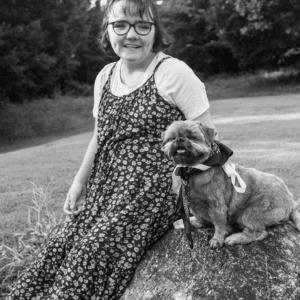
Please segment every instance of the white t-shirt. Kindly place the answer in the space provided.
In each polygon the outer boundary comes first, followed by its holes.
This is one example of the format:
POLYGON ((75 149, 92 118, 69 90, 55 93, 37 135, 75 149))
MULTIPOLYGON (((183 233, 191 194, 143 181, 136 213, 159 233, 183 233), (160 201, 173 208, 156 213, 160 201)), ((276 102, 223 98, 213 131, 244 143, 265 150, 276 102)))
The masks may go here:
MULTIPOLYGON (((157 89, 162 98, 169 103, 178 107, 183 113, 186 119, 192 120, 203 114, 209 107, 209 104, 204 84, 200 80, 189 66, 181 60, 172 57, 165 60, 157 69, 154 77, 157 89)), ((142 78, 133 86, 126 86, 121 80, 120 71, 122 60, 119 60, 116 64, 111 79, 111 93, 116 96, 123 96, 128 94, 139 88, 142 85, 151 77, 156 66, 162 58, 169 56, 160 51, 154 58, 148 67, 142 78)), ((102 90, 107 80, 112 67, 116 63, 110 63, 103 68, 98 75, 95 81, 94 92, 94 101, 93 116, 97 119, 99 107, 99 103, 102 95, 102 90)))

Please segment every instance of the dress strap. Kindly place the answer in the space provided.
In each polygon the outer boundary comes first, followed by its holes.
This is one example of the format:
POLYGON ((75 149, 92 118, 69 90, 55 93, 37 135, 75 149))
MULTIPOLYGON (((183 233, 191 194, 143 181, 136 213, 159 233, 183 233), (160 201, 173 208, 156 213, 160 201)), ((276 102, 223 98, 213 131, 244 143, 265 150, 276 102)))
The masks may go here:
POLYGON ((109 89, 110 89, 111 79, 111 77, 116 66, 117 62, 115 62, 111 69, 109 73, 108 78, 104 87, 105 89, 105 87, 109 89))
POLYGON ((109 73, 108 79, 110 79, 114 70, 116 66, 117 62, 115 62, 111 69, 109 73))
POLYGON ((167 59, 171 58, 171 56, 167 56, 169 57, 166 57, 160 60, 156 66, 153 72, 153 75, 151 76, 153 76, 161 64, 167 59))

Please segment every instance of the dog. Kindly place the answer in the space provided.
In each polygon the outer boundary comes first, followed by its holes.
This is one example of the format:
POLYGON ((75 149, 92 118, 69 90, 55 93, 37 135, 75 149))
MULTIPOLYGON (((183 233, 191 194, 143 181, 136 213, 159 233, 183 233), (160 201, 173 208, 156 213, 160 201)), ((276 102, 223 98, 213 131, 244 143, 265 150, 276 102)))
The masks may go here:
MULTIPOLYGON (((262 172, 252 168, 246 168, 236 164, 234 173, 241 178, 246 187, 243 192, 234 186, 234 182, 222 166, 213 166, 200 173, 191 174, 188 180, 189 186, 189 203, 192 214, 196 217, 199 227, 204 226, 208 223, 212 223, 215 230, 214 234, 209 243, 212 248, 222 247, 225 242, 226 245, 245 244, 264 239, 267 235, 266 228, 290 220, 294 223, 295 227, 300 231, 300 222, 299 203, 293 199, 293 195, 281 178, 274 175, 262 172), (234 227, 238 227, 241 231, 232 233, 234 227)), ((210 158, 215 141, 215 130, 195 121, 174 121, 162 135, 162 150, 177 165, 191 167, 199 164, 203 165, 210 158)), ((173 191, 178 194, 181 183, 180 177, 173 175, 173 191)))

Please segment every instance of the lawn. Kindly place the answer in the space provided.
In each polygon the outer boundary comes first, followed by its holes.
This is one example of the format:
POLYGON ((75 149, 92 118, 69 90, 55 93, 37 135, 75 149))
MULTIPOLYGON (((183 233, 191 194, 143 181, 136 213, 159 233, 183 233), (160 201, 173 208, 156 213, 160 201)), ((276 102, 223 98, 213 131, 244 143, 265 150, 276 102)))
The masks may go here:
MULTIPOLYGON (((299 174, 300 162, 299 158, 300 150, 299 132, 300 126, 300 118, 299 114, 300 102, 300 94, 276 96, 222 100, 211 102, 211 111, 221 140, 234 150, 233 161, 252 167, 279 175, 284 179, 296 198, 300 198, 299 174)), ((47 196, 51 209, 60 213, 69 187, 79 167, 92 134, 92 132, 86 132, 52 141, 36 146, 0 154, 0 209, 1 215, 0 224, 2 233, 0 237, 1 242, 10 243, 12 239, 12 234, 21 230, 27 225, 28 208, 32 203, 34 185, 41 189, 47 196)))
MULTIPOLYGON (((300 93, 273 96, 249 97, 211 101, 211 113, 222 141, 234 150, 232 161, 250 167, 254 167, 260 170, 273 173, 283 178, 296 198, 300 198, 299 174, 300 162, 300 143, 299 139, 300 119, 300 93)), ((57 139, 46 139, 34 146, 21 149, 16 148, 12 151, 0 154, 0 243, 7 245, 13 245, 16 240, 14 233, 23 232, 28 226, 28 214, 30 207, 32 212, 36 212, 32 209, 34 205, 33 201, 46 200, 49 209, 58 215, 62 215, 62 209, 68 189, 79 167, 93 132, 89 131, 84 133, 76 134, 57 139)))

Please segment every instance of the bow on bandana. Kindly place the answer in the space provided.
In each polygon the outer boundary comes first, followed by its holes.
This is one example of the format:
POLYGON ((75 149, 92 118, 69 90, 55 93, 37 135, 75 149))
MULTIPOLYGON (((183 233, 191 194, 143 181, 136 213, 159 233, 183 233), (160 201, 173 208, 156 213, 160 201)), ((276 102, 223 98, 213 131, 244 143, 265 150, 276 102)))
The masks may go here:
POLYGON ((185 232, 190 248, 193 249, 193 241, 191 233, 191 227, 189 217, 190 213, 189 204, 189 179, 190 175, 203 172, 209 169, 214 166, 222 166, 228 177, 230 177, 233 185, 236 191, 240 193, 244 193, 246 189, 246 185, 235 169, 235 165, 228 162, 229 157, 233 155, 233 151, 225 145, 220 142, 215 140, 212 145, 212 150, 209 157, 203 164, 199 164, 191 167, 177 166, 174 174, 181 177, 181 185, 179 193, 179 205, 180 211, 184 226, 185 232), (236 179, 238 180, 240 187, 235 185, 236 179))

